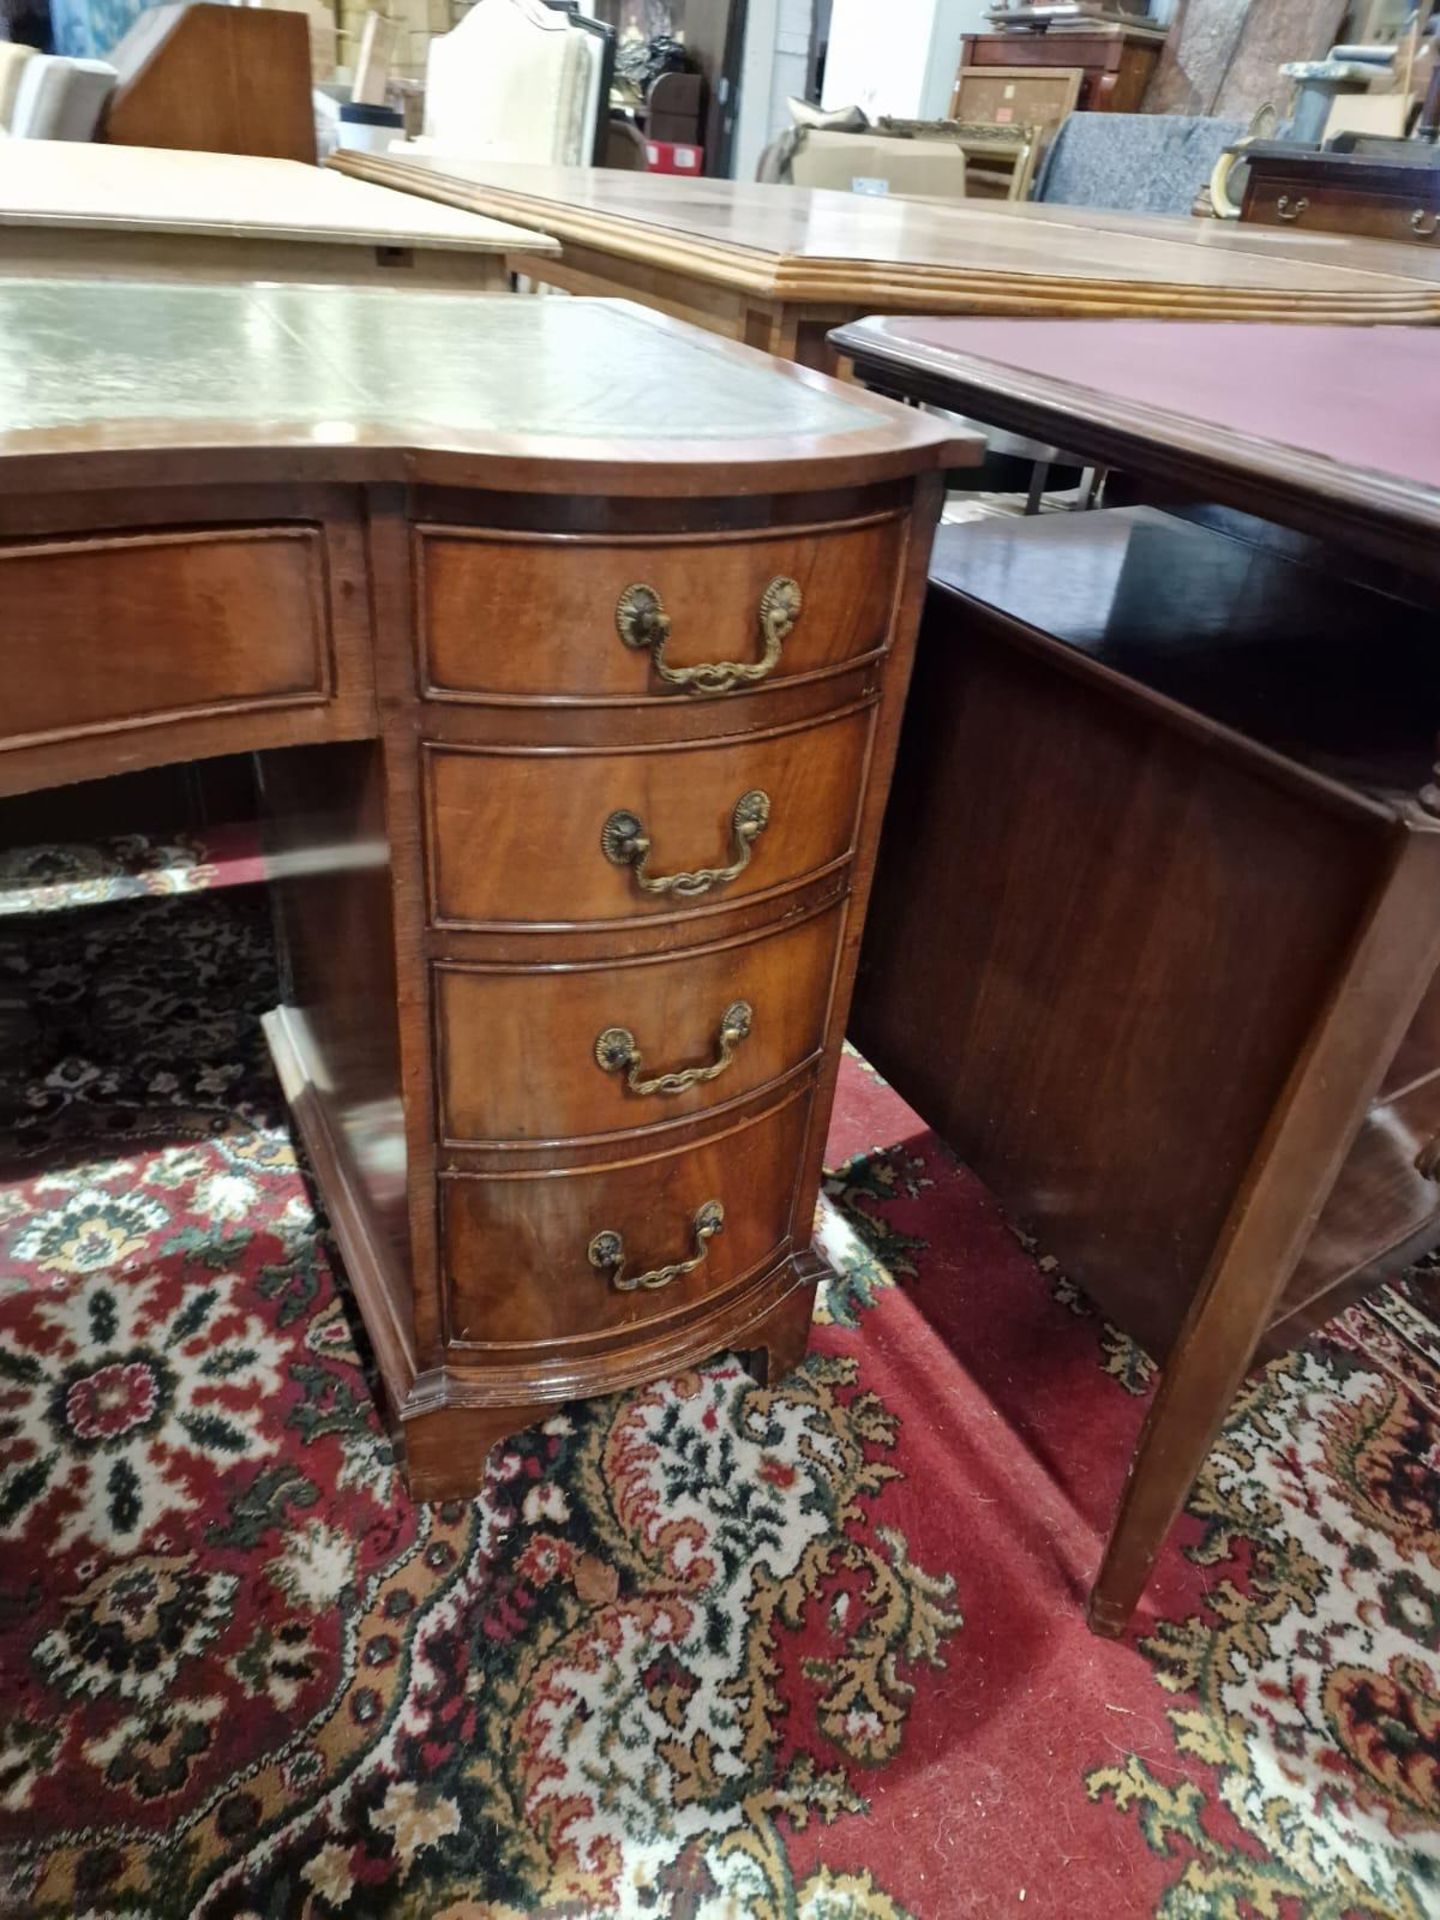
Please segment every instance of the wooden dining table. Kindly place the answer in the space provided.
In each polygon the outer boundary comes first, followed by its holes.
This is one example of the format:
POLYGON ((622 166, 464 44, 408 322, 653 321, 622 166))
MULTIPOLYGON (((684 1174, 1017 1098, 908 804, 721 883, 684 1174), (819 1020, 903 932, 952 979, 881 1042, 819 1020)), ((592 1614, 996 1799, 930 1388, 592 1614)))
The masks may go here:
POLYGON ((1107 213, 1061 207, 928 202, 816 189, 577 168, 502 164, 468 156, 403 152, 336 154, 330 164, 347 175, 537 230, 559 241, 560 254, 515 262, 531 278, 577 293, 622 295, 792 360, 828 370, 836 365, 828 329, 867 314, 962 314, 1428 324, 1440 319, 1440 262, 1411 248, 1350 238, 1251 229, 1220 222, 1107 213))

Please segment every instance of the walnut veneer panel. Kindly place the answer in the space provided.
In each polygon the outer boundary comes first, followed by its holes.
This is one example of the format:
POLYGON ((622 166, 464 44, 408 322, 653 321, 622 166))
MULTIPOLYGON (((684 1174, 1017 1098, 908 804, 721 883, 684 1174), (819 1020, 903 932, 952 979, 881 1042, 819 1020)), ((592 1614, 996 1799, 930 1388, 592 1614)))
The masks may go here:
POLYGON ((803 1088, 770 1114, 695 1147, 580 1172, 494 1177, 447 1177, 442 1181, 444 1266, 451 1346, 503 1344, 533 1348, 554 1341, 586 1341, 689 1313, 781 1255, 788 1241, 798 1168, 809 1108, 809 1091, 803 1088), (619 1232, 623 1241, 627 1275, 643 1275, 692 1257, 696 1249, 693 1223, 698 1210, 714 1200, 725 1210, 722 1230, 708 1243, 703 1263, 663 1288, 619 1292, 588 1260, 589 1243, 601 1231, 619 1232))
POLYGON ((795 887, 849 856, 874 708, 866 707, 823 720, 717 743, 683 743, 664 749, 599 751, 427 748, 425 756, 432 915, 438 925, 564 927, 591 922, 609 925, 710 915, 741 899, 795 887), (633 866, 615 864, 602 849, 602 831, 615 813, 629 813, 652 842, 647 872, 656 878, 727 868, 738 861, 733 820, 737 804, 754 791, 768 797, 769 819, 735 877, 695 899, 643 891, 633 866))
POLYGON ((654 588, 672 625, 662 658, 672 670, 719 662, 753 663, 762 657, 760 606, 767 587, 777 579, 792 579, 801 590, 801 609, 767 684, 812 674, 876 648, 886 636, 903 525, 889 517, 849 531, 657 541, 525 541, 455 529, 425 529, 419 558, 422 682, 429 697, 631 701, 649 696, 687 697, 657 674, 650 650, 625 645, 617 629, 617 605, 626 589, 639 582, 654 588))
POLYGON ((0 546, 0 651, 5 661, 6 693, 0 716, 0 750, 42 736, 142 725, 160 719, 326 699, 331 683, 323 534, 317 527, 223 528, 0 546))
POLYGON ((822 1044, 840 923, 839 907, 780 930, 658 960, 648 957, 621 964, 502 971, 470 967, 442 966, 436 984, 442 1128, 450 1139, 539 1143, 662 1127, 731 1103, 803 1064, 822 1044), (723 1056, 719 1037, 726 1011, 738 1002, 748 1009, 745 1035, 732 1043, 729 1061, 715 1078, 685 1087, 640 1093, 628 1085, 715 1064, 723 1056), (641 1060, 633 1075, 597 1060, 597 1039, 612 1028, 630 1032, 641 1060), (537 1058, 536 1035, 544 1035, 544 1058, 537 1058))

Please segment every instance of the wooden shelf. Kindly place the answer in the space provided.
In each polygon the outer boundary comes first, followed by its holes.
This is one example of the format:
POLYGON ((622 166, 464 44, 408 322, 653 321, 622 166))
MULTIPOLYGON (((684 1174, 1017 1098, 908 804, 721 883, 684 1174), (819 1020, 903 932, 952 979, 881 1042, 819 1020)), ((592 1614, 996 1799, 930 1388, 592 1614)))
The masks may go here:
POLYGON ((973 523, 940 528, 931 578, 1034 628, 1040 645, 1071 651, 1314 772, 1376 796, 1412 795, 1428 781, 1440 722, 1440 658, 1433 641, 1433 612, 1214 528, 1142 507, 973 523))

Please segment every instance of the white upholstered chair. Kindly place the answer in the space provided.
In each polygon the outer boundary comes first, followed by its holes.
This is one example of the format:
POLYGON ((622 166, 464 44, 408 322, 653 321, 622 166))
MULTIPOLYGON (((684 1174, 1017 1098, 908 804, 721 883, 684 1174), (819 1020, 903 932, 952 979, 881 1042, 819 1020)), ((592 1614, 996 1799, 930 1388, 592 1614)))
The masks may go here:
POLYGON ((478 0, 451 32, 432 40, 428 54, 424 130, 412 149, 484 156, 489 159, 559 165, 592 164, 597 158, 606 118, 613 61, 613 30, 557 0, 478 0))
POLYGON ((9 131, 20 80, 24 67, 35 55, 35 49, 24 44, 5 41, 0 43, 0 128, 9 131))
POLYGON ((103 108, 117 81, 116 69, 100 61, 37 54, 21 66, 8 129, 12 138, 81 141, 93 140, 103 108))

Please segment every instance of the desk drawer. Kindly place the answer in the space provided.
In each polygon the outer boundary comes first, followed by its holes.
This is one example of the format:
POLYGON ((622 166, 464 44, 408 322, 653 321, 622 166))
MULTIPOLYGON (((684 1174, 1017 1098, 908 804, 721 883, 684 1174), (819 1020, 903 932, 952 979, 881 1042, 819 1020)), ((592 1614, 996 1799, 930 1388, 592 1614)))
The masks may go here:
POLYGON ((778 932, 657 960, 521 972, 446 965, 436 969, 438 1074, 444 1135, 450 1142, 560 1142, 663 1126, 733 1102, 799 1066, 821 1047, 842 909, 840 905, 778 932))
POLYGON ((417 587, 422 689, 428 698, 603 702, 741 692, 831 669, 885 644, 899 564, 904 525, 889 517, 844 531, 705 539, 677 538, 603 542, 426 529, 418 537, 417 587), (633 618, 621 615, 622 596, 637 586, 649 588, 669 627, 662 646, 642 607, 633 618), (800 590, 793 622, 765 597, 773 582, 789 580, 800 590), (696 667, 728 662, 759 670, 773 654, 773 664, 756 678, 723 674, 696 679, 696 667), (768 655, 761 610, 775 627, 768 655))
MULTIPOLYGON (((771 1112, 698 1147, 582 1171, 496 1177, 442 1177, 443 1260, 451 1345, 518 1345, 578 1340, 678 1316, 779 1258, 787 1242, 811 1096, 808 1084, 771 1112), (620 1237, 623 1282, 694 1261, 661 1285, 616 1286, 614 1264, 592 1265, 591 1244, 602 1234, 620 1237), (724 1217, 719 1231, 706 1238, 704 1210, 717 1203, 724 1217)), ((596 1260, 615 1248, 596 1248, 596 1260)))
POLYGON ((316 527, 287 525, 112 536, 0 547, 0 655, 6 681, 0 712, 0 744, 130 727, 190 714, 324 700, 331 687, 322 533, 316 527))
POLYGON ((1440 209, 1436 205, 1433 186, 1422 178, 1412 196, 1341 188, 1330 182, 1263 177, 1255 180, 1246 197, 1243 218, 1247 223, 1293 227, 1313 231, 1353 235, 1433 247, 1440 232, 1440 209))
POLYGON ((553 927, 640 922, 724 908, 737 900, 793 886, 846 858, 851 849, 874 707, 867 706, 750 738, 643 749, 494 750, 430 746, 425 749, 432 917, 440 926, 553 927))

